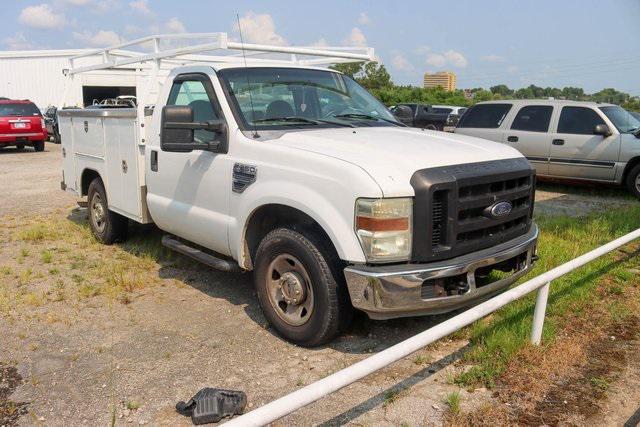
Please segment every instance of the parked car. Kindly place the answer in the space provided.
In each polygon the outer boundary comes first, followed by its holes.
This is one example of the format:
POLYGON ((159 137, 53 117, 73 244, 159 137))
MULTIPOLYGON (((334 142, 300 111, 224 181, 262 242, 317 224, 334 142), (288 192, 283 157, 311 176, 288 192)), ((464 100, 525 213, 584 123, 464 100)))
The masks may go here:
POLYGON ((23 150, 25 146, 30 146, 34 147, 35 151, 43 151, 47 137, 47 133, 44 121, 40 111, 35 104, 28 100, 0 100, 0 147, 15 146, 19 150, 23 150))
POLYGON ((136 109, 87 109, 58 111, 64 156, 62 188, 87 201, 91 232, 106 245, 125 238, 128 220, 155 224, 167 233, 162 242, 168 247, 223 271, 252 270, 258 299, 266 318, 282 336, 298 344, 312 346, 328 342, 351 318, 353 306, 375 319, 442 313, 475 304, 506 289, 529 270, 535 257, 538 230, 533 221, 534 177, 530 163, 515 149, 481 139, 451 134, 436 135, 401 125, 379 101, 349 77, 335 71, 284 62, 242 64, 225 62, 174 68, 161 88, 155 109, 139 120, 136 109), (254 110, 253 93, 261 95, 266 107, 258 119, 254 110))
POLYGON ((48 135, 52 143, 60 144, 60 136, 58 124, 57 109, 54 105, 47 108, 44 114, 45 124, 48 135))
POLYGON ((479 137, 503 143, 518 149, 534 165, 538 176, 614 183, 625 186, 636 196, 640 198, 640 121, 621 107, 612 104, 558 100, 503 100, 478 103, 465 113, 455 129, 455 133, 479 137))
POLYGON ((391 112, 402 122, 407 126, 435 130, 444 130, 448 127, 453 128, 457 124, 459 117, 468 109, 464 107, 421 104, 419 103, 404 103, 390 108, 391 112), (401 106, 405 106, 411 109, 411 114, 400 113, 397 108, 401 106))
POLYGON ((444 130, 454 131, 452 130, 457 124, 460 118, 468 109, 467 107, 454 106, 444 105, 432 105, 433 111, 436 113, 447 114, 447 118, 445 124, 444 130))

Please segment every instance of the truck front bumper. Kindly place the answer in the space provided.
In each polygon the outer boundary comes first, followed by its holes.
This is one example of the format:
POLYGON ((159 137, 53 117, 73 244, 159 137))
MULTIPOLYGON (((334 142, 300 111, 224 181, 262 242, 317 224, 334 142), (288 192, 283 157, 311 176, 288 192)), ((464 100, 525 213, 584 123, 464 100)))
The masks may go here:
POLYGON ((365 312, 373 319, 384 319, 413 316, 440 314, 476 304, 501 292, 529 271, 536 258, 536 247, 538 235, 538 227, 533 223, 528 233, 519 237, 491 248, 443 261, 425 264, 411 264, 380 266, 353 265, 345 268, 344 272, 353 306, 365 312))

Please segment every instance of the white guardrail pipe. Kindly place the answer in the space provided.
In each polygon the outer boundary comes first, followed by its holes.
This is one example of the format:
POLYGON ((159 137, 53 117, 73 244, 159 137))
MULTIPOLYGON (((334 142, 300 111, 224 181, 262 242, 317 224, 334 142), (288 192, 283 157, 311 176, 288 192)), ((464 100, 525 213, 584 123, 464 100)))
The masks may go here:
POLYGON ((539 289, 534 316, 534 325, 531 339, 536 345, 540 340, 550 282, 640 237, 640 228, 555 268, 474 307, 408 339, 392 346, 376 354, 256 409, 227 422, 225 426, 262 426, 274 421, 332 393, 413 353, 418 350, 480 319, 506 305, 534 291, 539 289))

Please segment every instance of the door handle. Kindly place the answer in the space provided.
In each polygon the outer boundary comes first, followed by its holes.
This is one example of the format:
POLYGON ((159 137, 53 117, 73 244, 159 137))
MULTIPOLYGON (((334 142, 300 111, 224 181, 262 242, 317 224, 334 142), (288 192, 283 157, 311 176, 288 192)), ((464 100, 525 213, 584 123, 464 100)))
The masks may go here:
POLYGON ((565 141, 562 139, 554 139, 552 142, 553 145, 564 145, 565 141))
POLYGON ((156 150, 152 150, 151 152, 150 165, 151 171, 156 172, 158 171, 158 153, 156 150))
POLYGON ((510 142, 518 142, 519 138, 516 136, 508 136, 507 141, 510 142))

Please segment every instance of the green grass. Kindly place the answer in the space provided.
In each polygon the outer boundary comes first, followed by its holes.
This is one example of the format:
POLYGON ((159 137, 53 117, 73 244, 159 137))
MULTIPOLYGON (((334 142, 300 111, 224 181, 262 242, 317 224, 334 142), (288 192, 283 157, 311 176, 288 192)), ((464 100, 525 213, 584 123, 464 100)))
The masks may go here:
POLYGON ((460 414, 461 406, 461 397, 459 392, 452 392, 446 395, 445 402, 451 414, 456 415, 460 414))
POLYGON ((43 250, 41 253, 41 259, 43 263, 51 263, 53 256, 53 252, 50 250, 43 250))
MULTIPOLYGON (((602 213, 595 213, 578 219, 570 217, 538 217, 536 220, 541 230, 538 251, 540 258, 531 272, 519 282, 536 276, 640 227, 640 206, 612 209, 602 213)), ((456 383, 463 386, 484 385, 490 388, 516 352, 528 344, 535 298, 535 292, 527 297, 506 306, 487 319, 480 320, 469 327, 468 332, 472 345, 471 350, 465 354, 464 360, 474 366, 456 377, 456 383)), ((595 288, 606 274, 614 278, 615 285, 610 292, 623 293, 633 275, 622 263, 612 263, 613 253, 594 261, 554 281, 551 287, 543 336, 543 344, 553 340, 559 321, 567 315, 588 316, 587 306, 593 298, 595 288)))
POLYGON ((140 408, 141 406, 141 404, 135 401, 127 401, 126 404, 126 408, 130 410, 136 410, 140 408))

